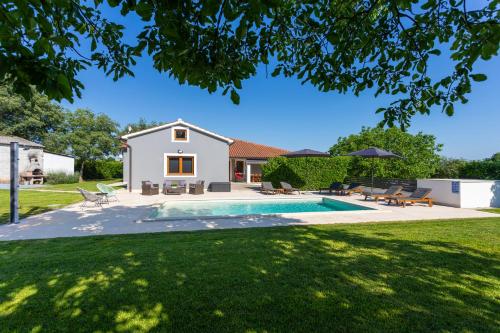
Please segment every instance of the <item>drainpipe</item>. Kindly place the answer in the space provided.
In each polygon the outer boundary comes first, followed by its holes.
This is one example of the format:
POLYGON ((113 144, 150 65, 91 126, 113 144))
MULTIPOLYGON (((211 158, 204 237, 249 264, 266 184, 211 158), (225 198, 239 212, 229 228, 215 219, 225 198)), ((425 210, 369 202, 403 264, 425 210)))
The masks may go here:
POLYGON ((128 171, 129 175, 128 178, 128 182, 127 187, 129 192, 132 192, 132 147, 126 142, 124 142, 124 145, 127 147, 128 157, 129 162, 128 163, 129 166, 128 171))

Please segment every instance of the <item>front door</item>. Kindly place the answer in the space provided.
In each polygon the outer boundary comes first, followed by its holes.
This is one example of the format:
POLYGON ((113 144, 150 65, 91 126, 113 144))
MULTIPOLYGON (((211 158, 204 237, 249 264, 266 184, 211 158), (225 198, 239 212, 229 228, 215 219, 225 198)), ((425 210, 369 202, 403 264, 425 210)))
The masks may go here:
POLYGON ((245 162, 242 160, 237 160, 235 161, 234 172, 234 180, 238 182, 242 182, 245 181, 245 162))

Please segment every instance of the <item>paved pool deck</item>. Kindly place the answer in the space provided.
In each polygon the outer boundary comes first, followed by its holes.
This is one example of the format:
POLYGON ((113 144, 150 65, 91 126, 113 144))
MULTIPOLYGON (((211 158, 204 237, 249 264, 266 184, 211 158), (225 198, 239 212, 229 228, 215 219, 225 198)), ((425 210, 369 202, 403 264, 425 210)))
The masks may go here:
POLYGON ((267 227, 278 226, 323 224, 425 220, 494 217, 499 215, 470 209, 465 209, 436 205, 431 208, 423 205, 408 206, 405 208, 367 201, 361 195, 343 196, 320 195, 316 193, 306 193, 299 195, 262 195, 253 188, 237 184, 230 193, 217 193, 207 192, 203 195, 192 195, 186 194, 178 196, 170 195, 143 196, 135 192, 130 193, 124 190, 119 191, 118 197, 119 201, 110 203, 102 208, 93 208, 80 209, 80 204, 71 205, 61 209, 26 218, 16 225, 0 225, 0 240, 46 239, 47 238, 101 235, 181 231, 207 230, 233 228, 267 227), (376 209, 355 211, 310 213, 289 213, 278 216, 253 216, 221 219, 215 218, 146 222, 141 221, 148 217, 157 206, 165 202, 250 199, 259 200, 320 198, 327 197, 376 209))

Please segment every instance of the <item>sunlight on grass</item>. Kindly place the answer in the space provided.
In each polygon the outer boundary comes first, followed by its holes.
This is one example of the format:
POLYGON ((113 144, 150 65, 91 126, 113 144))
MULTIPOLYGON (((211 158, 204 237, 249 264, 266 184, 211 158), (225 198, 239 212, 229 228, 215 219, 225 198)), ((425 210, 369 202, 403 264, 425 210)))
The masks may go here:
POLYGON ((287 332, 292 331, 315 332, 427 332, 431 331, 468 332, 497 332, 500 292, 500 218, 485 219, 400 223, 242 229, 197 232, 111 236, 8 242, 0 242, 0 315, 3 331, 72 331, 75 327, 84 332, 246 332, 287 332))
POLYGON ((4 317, 9 315, 15 312, 18 308, 26 303, 29 298, 35 295, 38 291, 35 285, 31 285, 24 287, 18 291, 9 294, 8 297, 11 299, 0 303, 0 317, 4 317))
MULTIPOLYGON (((56 209, 81 201, 83 197, 79 194, 75 193, 40 192, 28 190, 21 190, 19 193, 19 208, 20 218, 23 218, 32 215, 38 214, 55 209, 56 209)), ((10 210, 10 195, 9 190, 0 190, 0 224, 9 222, 10 210)))

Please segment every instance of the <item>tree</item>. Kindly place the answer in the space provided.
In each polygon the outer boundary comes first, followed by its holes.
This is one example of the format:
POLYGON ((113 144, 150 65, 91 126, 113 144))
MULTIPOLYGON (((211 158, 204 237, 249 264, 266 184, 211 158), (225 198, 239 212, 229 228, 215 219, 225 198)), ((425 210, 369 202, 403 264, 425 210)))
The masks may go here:
POLYGON ((56 132, 61 131, 64 125, 65 115, 66 111, 59 105, 50 101, 46 96, 39 93, 33 88, 32 97, 28 101, 22 96, 13 92, 12 86, 6 85, 0 85, 0 133, 4 135, 15 135, 42 144, 46 144, 47 138, 56 132))
POLYGON ((162 125, 164 123, 162 122, 153 121, 149 122, 145 119, 141 117, 136 123, 129 123, 124 126, 121 130, 120 132, 120 136, 125 135, 129 133, 140 131, 158 126, 162 125))
POLYGON ((460 178, 461 174, 461 170, 468 164, 468 161, 461 159, 457 159, 451 158, 441 157, 439 165, 433 177, 434 178, 443 178, 447 179, 460 178))
POLYGON ((282 75, 310 83, 322 91, 353 92, 357 94, 372 88, 376 95, 383 94, 393 95, 395 99, 390 105, 376 111, 385 113, 383 123, 392 126, 398 122, 403 129, 409 126, 411 117, 417 113, 428 114, 433 106, 438 106, 451 117, 456 102, 467 103, 466 95, 471 92, 471 81, 484 81, 487 75, 473 72, 477 59, 488 60, 497 55, 500 42, 500 0, 492 0, 474 4, 474 8, 465 0, 368 0, 270 1, 204 0, 182 1, 128 0, 107 0, 109 5, 119 8, 122 15, 136 14, 145 22, 134 46, 122 42, 124 27, 103 18, 99 10, 103 0, 94 0, 95 7, 78 0, 68 1, 8 0, 0 3, 0 76, 13 83, 17 92, 29 93, 28 85, 34 84, 51 98, 71 100, 74 94, 79 95, 83 85, 76 78, 77 72, 95 64, 117 79, 124 75, 132 75, 131 67, 137 57, 146 53, 150 55, 157 70, 168 74, 182 83, 198 86, 211 92, 221 89, 238 105, 240 99, 237 90, 242 88, 242 81, 256 75, 258 65, 273 63, 272 75, 282 75), (445 74, 434 77, 427 70, 433 58, 441 56, 443 48, 452 68, 445 74))
POLYGON ((80 165, 80 176, 83 177, 85 161, 94 160, 106 158, 117 153, 119 148, 118 131, 118 124, 111 119, 107 115, 101 114, 95 114, 91 111, 87 109, 78 109, 74 112, 68 114, 67 123, 67 131, 59 139, 64 141, 70 148, 72 154, 76 156, 80 165))
POLYGON ((374 163, 374 173, 376 177, 387 178, 402 178, 409 179, 429 177, 434 174, 440 163, 440 158, 438 154, 443 145, 436 143, 436 138, 432 135, 420 133, 413 135, 396 128, 383 129, 381 128, 367 128, 363 127, 360 133, 351 135, 347 137, 340 137, 335 145, 330 148, 330 153, 334 156, 344 156, 351 152, 372 147, 376 147, 393 152, 404 158, 400 159, 372 159, 352 157, 349 175, 355 177, 367 177, 371 175, 371 163, 374 163))
POLYGON ((500 161, 500 152, 493 154, 491 158, 492 161, 500 161))

